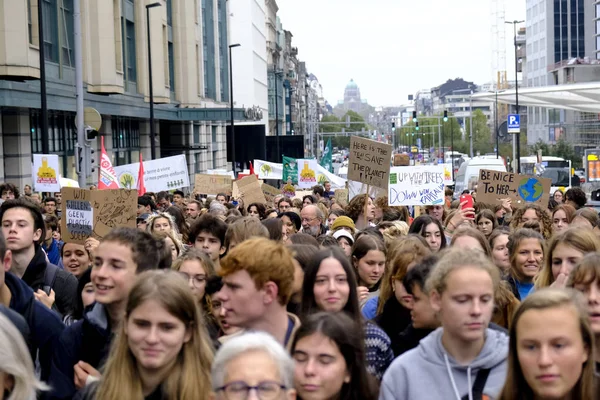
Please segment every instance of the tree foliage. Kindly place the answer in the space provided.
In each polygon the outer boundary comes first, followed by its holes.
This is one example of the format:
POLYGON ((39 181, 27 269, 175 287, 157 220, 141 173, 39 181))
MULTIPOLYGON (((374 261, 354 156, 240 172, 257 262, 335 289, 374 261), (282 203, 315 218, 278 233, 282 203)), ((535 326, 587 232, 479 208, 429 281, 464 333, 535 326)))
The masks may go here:
POLYGON ((540 150, 542 151, 542 156, 553 156, 562 158, 566 160, 571 160, 573 168, 582 168, 582 160, 576 154, 573 146, 568 143, 564 138, 560 138, 554 145, 550 145, 542 141, 541 139, 533 145, 529 147, 529 153, 532 155, 537 155, 537 151, 540 150))

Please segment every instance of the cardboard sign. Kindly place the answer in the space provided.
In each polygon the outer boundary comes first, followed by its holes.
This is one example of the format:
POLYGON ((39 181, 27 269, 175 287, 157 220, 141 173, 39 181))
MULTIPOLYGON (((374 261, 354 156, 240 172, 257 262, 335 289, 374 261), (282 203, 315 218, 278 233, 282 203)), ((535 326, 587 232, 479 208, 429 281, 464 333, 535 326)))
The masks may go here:
POLYGON ((270 185, 262 183, 261 187, 262 191, 265 197, 267 203, 273 205, 273 201, 276 196, 281 195, 282 191, 270 185))
POLYGON ((351 180, 382 188, 387 189, 389 180, 392 146, 390 145, 356 136, 351 136, 350 151, 348 171, 348 180, 351 180))
POLYGON ((236 186, 239 191, 239 197, 243 200, 245 207, 246 207, 253 203, 259 203, 264 204, 266 203, 266 199, 256 175, 250 175, 239 180, 235 182, 236 186))
POLYGON ((59 160, 58 155, 42 154, 33 154, 33 167, 32 174, 34 190, 37 192, 58 192, 61 188, 58 171, 60 171, 59 160))
POLYGON ((116 190, 91 190, 63 187, 61 191, 62 195, 62 210, 61 229, 62 239, 66 242, 83 244, 87 238, 92 237, 100 240, 114 228, 119 227, 136 228, 137 190, 120 189, 116 190))
POLYGON ((344 207, 348 205, 349 190, 347 189, 336 189, 334 193, 335 193, 335 199, 337 204, 339 204, 344 207))
POLYGON ((410 164, 410 158, 408 154, 395 154, 394 157, 393 162, 394 166, 409 166, 410 164))
POLYGON ((223 193, 231 195, 232 191, 232 177, 226 175, 195 174, 195 185, 194 189, 195 193, 200 194, 215 194, 223 193))
MULTIPOLYGON (((166 191, 188 187, 190 186, 187 164, 185 154, 153 160, 144 161, 144 184, 147 191, 152 192, 166 191)), ((139 170, 139 162, 120 166, 115 166, 114 169, 121 188, 132 189, 137 188, 137 181, 139 170)))
POLYGON ((477 186, 477 201, 486 204, 502 204, 502 200, 508 198, 512 200, 512 207, 520 207, 527 203, 537 203, 546 209, 549 199, 552 179, 529 175, 525 175, 481 169, 479 175, 479 180, 477 186))
POLYGON ((422 165, 420 166, 397 167, 391 168, 388 192, 388 204, 391 206, 404 206, 431 205, 444 204, 445 185, 444 184, 444 168, 440 165, 422 165))

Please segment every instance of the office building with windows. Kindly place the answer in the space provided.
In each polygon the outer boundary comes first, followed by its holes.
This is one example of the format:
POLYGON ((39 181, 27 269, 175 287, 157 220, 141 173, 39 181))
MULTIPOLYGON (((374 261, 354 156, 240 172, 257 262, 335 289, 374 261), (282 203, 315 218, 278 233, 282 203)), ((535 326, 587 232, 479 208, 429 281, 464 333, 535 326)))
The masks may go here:
MULTIPOLYGON (((147 161, 150 157, 149 87, 147 26, 149 27, 154 101, 157 158, 181 154, 186 154, 190 175, 210 169, 227 168, 226 127, 229 123, 228 13, 226 0, 157 0, 161 7, 149 8, 149 21, 146 17, 146 1, 128 0, 81 0, 81 13, 84 105, 98 110, 102 116, 102 126, 99 131, 115 166, 138 161, 140 152, 147 161)), ((44 48, 48 111, 48 136, 50 153, 59 155, 61 176, 75 178, 74 146, 76 142, 75 111, 75 72, 73 0, 22 0, 0 2, 0 42, 3 50, 0 56, 0 179, 21 185, 31 183, 31 154, 42 153, 42 137, 40 115, 40 45, 44 48), (43 44, 39 41, 38 10, 41 5, 43 15, 43 44)), ((244 110, 236 109, 233 114, 236 120, 246 120, 244 110)))

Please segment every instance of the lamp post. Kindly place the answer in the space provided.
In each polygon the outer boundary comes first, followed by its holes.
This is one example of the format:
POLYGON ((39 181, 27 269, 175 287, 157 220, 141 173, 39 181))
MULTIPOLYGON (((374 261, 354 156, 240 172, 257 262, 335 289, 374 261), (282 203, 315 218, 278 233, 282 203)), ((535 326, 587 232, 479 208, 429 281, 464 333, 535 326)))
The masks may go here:
MULTIPOLYGON (((516 20, 512 21, 505 21, 506 24, 512 24, 514 33, 514 42, 515 64, 515 83, 516 109, 516 113, 519 114, 519 105, 518 82, 518 54, 517 47, 518 49, 517 40, 517 32, 516 28, 518 24, 525 22, 524 20, 516 20)), ((520 173, 520 132, 518 132, 514 138, 516 141, 516 157, 515 155, 517 169, 517 173, 520 173)))
POLYGON ((44 35, 44 31, 43 8, 41 3, 38 3, 38 26, 39 48, 40 79, 40 92, 41 100, 40 121, 39 128, 41 128, 41 134, 42 154, 49 154, 49 136, 48 117, 47 104, 46 81, 45 58, 44 35))
POLYGON ((151 154, 151 159, 156 159, 155 131, 154 116, 153 78, 152 71, 151 41, 150 28, 150 8, 160 7, 162 3, 157 2, 148 4, 146 6, 147 37, 148 64, 149 80, 150 125, 151 154))
POLYGON ((232 170, 235 178, 236 175, 235 144, 234 116, 234 111, 233 88, 233 73, 232 52, 232 48, 238 47, 242 46, 239 44, 229 44, 229 66, 230 70, 229 73, 230 95, 230 115, 231 141, 231 150, 232 170))
POLYGON ((495 122, 496 142, 496 157, 498 160, 499 156, 499 136, 498 115, 498 89, 496 86, 495 95, 495 109, 494 114, 495 112, 495 122))

